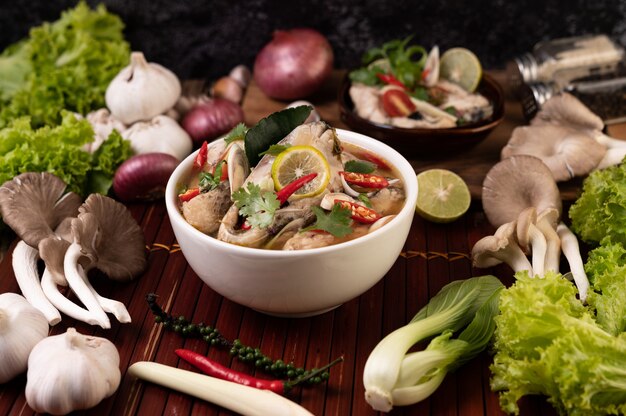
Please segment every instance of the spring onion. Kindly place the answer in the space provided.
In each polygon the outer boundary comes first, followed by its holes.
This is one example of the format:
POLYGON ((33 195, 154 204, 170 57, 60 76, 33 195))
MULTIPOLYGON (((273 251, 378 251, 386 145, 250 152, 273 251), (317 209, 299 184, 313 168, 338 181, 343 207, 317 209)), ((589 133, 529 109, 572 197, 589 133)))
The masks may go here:
POLYGON ((365 365, 363 378, 366 400, 375 410, 388 412, 396 405, 407 405, 419 402, 434 392, 444 379, 446 373, 455 369, 482 351, 489 341, 494 330, 493 318, 498 312, 498 294, 504 286, 496 277, 488 275, 454 282, 447 285, 423 308, 418 312, 409 324, 394 331, 381 340, 371 353, 365 365), (406 353, 415 343, 436 335, 424 351, 406 353), (465 328, 456 338, 452 338, 455 332, 465 328))

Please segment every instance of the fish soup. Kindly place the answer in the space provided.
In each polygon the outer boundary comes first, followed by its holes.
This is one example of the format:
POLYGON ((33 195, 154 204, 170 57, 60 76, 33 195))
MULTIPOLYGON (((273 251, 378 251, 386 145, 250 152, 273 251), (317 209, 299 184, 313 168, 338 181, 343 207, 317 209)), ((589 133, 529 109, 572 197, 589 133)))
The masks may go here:
POLYGON ((351 144, 340 142, 334 129, 321 121, 299 126, 278 143, 278 151, 266 154, 253 169, 249 169, 242 142, 234 142, 228 145, 222 140, 210 143, 205 151, 200 152, 184 186, 179 193, 179 206, 185 220, 201 232, 223 241, 242 246, 278 250, 297 250, 328 246, 357 238, 384 226, 401 210, 405 202, 404 186, 393 166, 376 154, 351 144))

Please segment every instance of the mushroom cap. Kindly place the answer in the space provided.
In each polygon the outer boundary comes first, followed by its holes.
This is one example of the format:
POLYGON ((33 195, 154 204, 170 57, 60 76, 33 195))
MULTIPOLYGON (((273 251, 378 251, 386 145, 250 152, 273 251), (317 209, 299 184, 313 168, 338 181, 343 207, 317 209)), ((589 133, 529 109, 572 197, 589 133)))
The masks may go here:
POLYGON ((594 113, 579 100, 569 93, 564 92, 559 94, 554 95, 543 104, 541 109, 531 122, 532 125, 551 124, 558 124, 576 129, 588 129, 601 131, 604 127, 604 123, 601 118, 594 113))
POLYGON ((72 220, 71 229, 75 242, 80 244, 82 254, 88 258, 94 266, 115 280, 129 280, 145 270, 146 265, 145 246, 143 232, 126 207, 122 204, 108 197, 98 194, 91 194, 80 208, 78 217, 72 220))
POLYGON ((482 200, 483 208, 489 221, 493 226, 498 227, 506 223, 516 220, 521 211, 529 207, 535 207, 539 213, 548 208, 555 208, 560 214, 562 210, 562 204, 559 190, 550 170, 540 159, 529 155, 515 155, 500 161, 489 170, 483 182, 482 191, 482 200))
POLYGON ((54 229, 64 218, 76 216, 82 199, 76 194, 72 192, 65 193, 66 185, 61 179, 50 173, 45 172, 41 173, 28 172, 23 173, 4 183, 0 188, 0 213, 5 223, 11 227, 19 237, 32 247, 36 248, 41 240, 54 235, 54 229))
POLYGON ((44 261, 48 270, 51 274, 54 281, 57 285, 67 286, 67 280, 65 279, 64 264, 64 257, 67 250, 70 245, 70 242, 58 237, 48 237, 39 242, 38 248, 40 256, 44 261))
POLYGON ((475 244, 472 249, 472 259, 475 267, 484 268, 493 267, 503 262, 494 256, 495 253, 506 250, 511 243, 516 243, 515 231, 516 231, 516 220, 503 224, 499 227, 493 235, 484 237, 477 242, 475 244))
POLYGON ((586 175, 595 168, 606 153, 606 147, 598 142, 589 132, 577 130, 568 125, 550 124, 538 124, 529 126, 518 127, 514 129, 511 138, 501 152, 501 158, 504 159, 513 155, 524 154, 535 156, 541 159, 551 171, 556 181, 568 180, 576 176, 586 175))
POLYGON ((553 208, 549 208, 539 212, 537 219, 537 223, 545 221, 553 227, 556 230, 558 224, 561 216, 559 211, 553 208))

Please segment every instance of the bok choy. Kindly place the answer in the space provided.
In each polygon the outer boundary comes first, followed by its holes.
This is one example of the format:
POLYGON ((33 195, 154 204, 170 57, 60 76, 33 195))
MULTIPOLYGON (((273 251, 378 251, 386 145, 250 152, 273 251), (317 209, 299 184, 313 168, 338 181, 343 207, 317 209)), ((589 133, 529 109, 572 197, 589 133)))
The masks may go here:
POLYGON ((366 401, 376 410, 388 412, 396 405, 409 405, 425 399, 437 389, 447 373, 454 370, 478 354, 485 348, 492 336, 495 326, 493 317, 498 313, 498 294, 504 287, 496 277, 489 275, 451 282, 447 285, 423 308, 418 312, 409 324, 394 331, 381 340, 371 353, 365 365, 363 378, 366 401), (415 343, 434 336, 425 350, 406 354, 415 343), (454 334, 465 328, 457 337, 453 338, 454 334))

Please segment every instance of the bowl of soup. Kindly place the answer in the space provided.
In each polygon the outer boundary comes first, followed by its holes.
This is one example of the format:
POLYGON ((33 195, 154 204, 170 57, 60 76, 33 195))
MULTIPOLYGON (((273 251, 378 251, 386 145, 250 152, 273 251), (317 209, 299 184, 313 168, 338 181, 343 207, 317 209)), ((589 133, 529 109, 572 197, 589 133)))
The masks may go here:
POLYGON ((207 175, 196 168, 199 150, 183 160, 170 177, 165 194, 167 211, 178 243, 188 263, 202 281, 222 296, 240 304, 270 315, 293 317, 311 316, 328 311, 364 293, 384 277, 399 256, 409 232, 414 215, 418 189, 415 171, 402 155, 386 144, 362 134, 318 125, 312 131, 307 130, 284 146, 291 153, 311 147, 310 136, 320 136, 322 140, 314 146, 319 149, 319 157, 328 159, 327 178, 319 179, 325 188, 321 193, 315 185, 301 187, 283 203, 271 193, 281 196, 281 189, 275 190, 277 160, 291 155, 266 155, 243 180, 237 175, 237 144, 212 143, 204 170, 213 174, 212 178, 227 177, 210 191, 183 202, 207 175), (264 215, 246 217, 250 210, 241 202, 257 194, 263 195, 263 202, 255 205, 262 215, 272 201, 276 209, 265 228, 257 226, 264 215), (189 209, 195 199, 197 205, 204 203, 199 197, 210 200, 210 212, 219 212, 217 223, 200 221, 207 209, 197 209, 197 216, 189 209), (362 173, 363 165, 375 166, 374 172, 362 173), (236 184, 232 190, 226 189, 231 181, 236 184), (348 190, 348 198, 342 196, 348 190))

